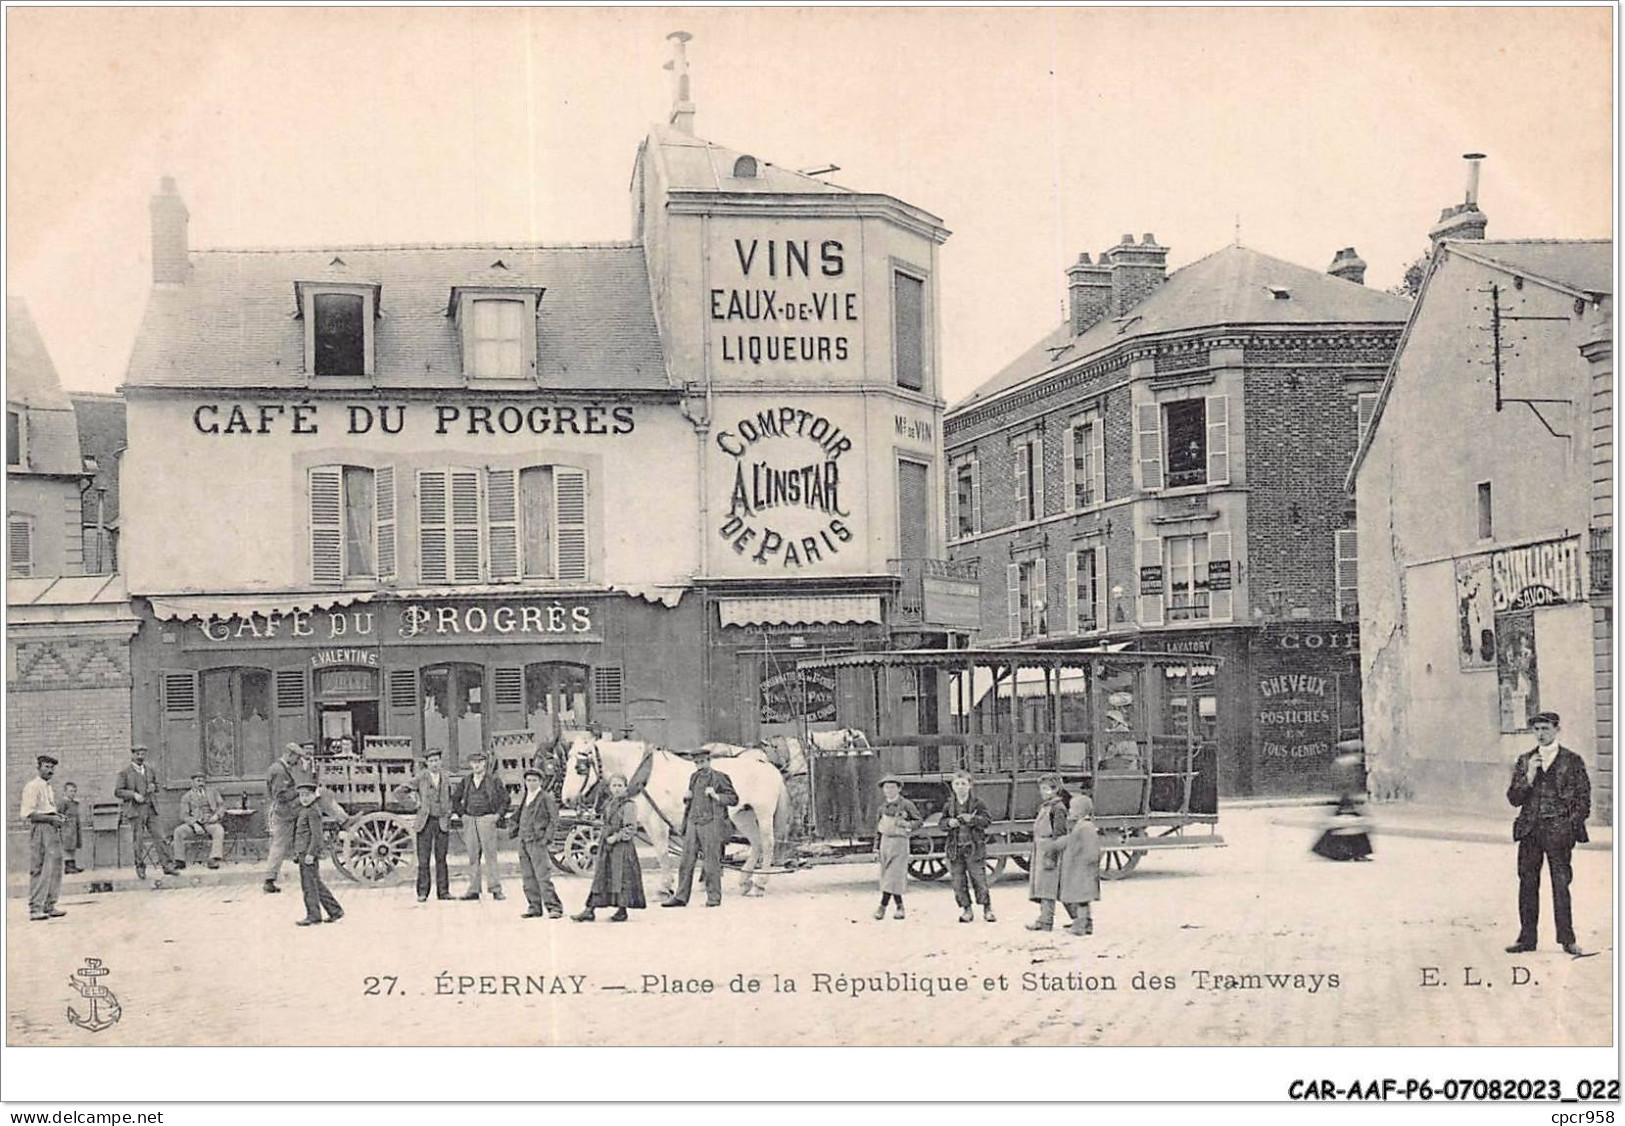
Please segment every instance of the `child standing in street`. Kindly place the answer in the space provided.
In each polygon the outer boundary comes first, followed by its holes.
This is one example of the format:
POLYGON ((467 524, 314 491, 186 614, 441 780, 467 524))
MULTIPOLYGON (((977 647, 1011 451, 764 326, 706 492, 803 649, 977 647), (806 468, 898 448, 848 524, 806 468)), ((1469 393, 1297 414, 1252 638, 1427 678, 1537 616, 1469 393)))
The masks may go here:
POLYGON ((1067 809, 1061 797, 1061 779, 1055 774, 1046 774, 1039 779, 1039 806, 1033 824, 1033 848, 1029 871, 1029 899, 1039 904, 1039 913, 1035 921, 1026 925, 1029 931, 1048 931, 1053 929, 1055 903, 1060 894, 1061 858, 1067 831, 1067 809))
POLYGON ((1092 798, 1080 794, 1072 797, 1067 815, 1068 829, 1061 854, 1058 899, 1065 906, 1072 921, 1068 932, 1081 937, 1093 933, 1091 903, 1100 898, 1099 862, 1100 854, 1098 831, 1092 820, 1093 810, 1092 798))
POLYGON ((299 927, 322 923, 324 909, 327 923, 337 923, 345 913, 319 875, 319 860, 323 842, 321 811, 317 804, 318 786, 314 780, 306 778, 297 782, 298 805, 293 834, 293 852, 299 866, 306 917, 296 922, 299 927))
POLYGON ((879 783, 884 799, 879 811, 877 829, 878 837, 879 877, 881 896, 880 903, 874 914, 876 920, 884 919, 887 906, 894 898, 896 902, 894 919, 905 918, 904 895, 906 889, 910 836, 923 820, 916 806, 901 795, 901 780, 890 774, 879 783))
POLYGON ((973 794, 973 778, 969 772, 959 769, 952 778, 950 795, 942 815, 942 824, 947 830, 945 849, 956 902, 960 909, 959 922, 973 922, 972 895, 982 908, 985 920, 990 923, 996 921, 987 884, 986 830, 992 824, 992 816, 986 804, 973 794))
POLYGON ((76 783, 66 782, 63 786, 63 795, 56 805, 62 817, 61 836, 64 861, 64 873, 77 874, 82 871, 77 862, 77 854, 82 845, 81 834, 80 805, 76 798, 76 783))

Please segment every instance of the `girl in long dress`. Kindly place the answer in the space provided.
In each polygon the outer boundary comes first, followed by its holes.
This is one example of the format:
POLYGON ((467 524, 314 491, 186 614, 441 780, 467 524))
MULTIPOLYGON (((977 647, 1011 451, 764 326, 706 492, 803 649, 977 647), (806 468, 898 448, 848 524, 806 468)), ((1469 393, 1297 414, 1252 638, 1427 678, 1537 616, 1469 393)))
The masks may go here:
POLYGON ((905 918, 904 893, 906 889, 910 835, 923 821, 918 809, 911 801, 901 796, 901 780, 888 774, 880 783, 884 800, 878 813, 880 903, 873 916, 877 920, 884 919, 887 906, 894 898, 896 903, 894 919, 905 918))
POLYGON ((1060 868, 1067 830, 1067 812, 1059 775, 1045 774, 1038 781, 1040 803, 1033 824, 1033 850, 1029 866, 1029 899, 1039 905, 1039 916, 1025 928, 1032 931, 1048 931, 1053 929, 1056 902, 1060 894, 1061 873, 1060 868))
POLYGON ((595 862, 593 882, 583 911, 571 917, 575 921, 594 921, 596 907, 613 905, 616 909, 610 919, 611 923, 628 921, 628 908, 642 909, 646 907, 640 862, 637 855, 635 836, 639 823, 633 799, 627 797, 627 780, 619 774, 612 774, 606 780, 610 793, 603 810, 599 850, 595 862))

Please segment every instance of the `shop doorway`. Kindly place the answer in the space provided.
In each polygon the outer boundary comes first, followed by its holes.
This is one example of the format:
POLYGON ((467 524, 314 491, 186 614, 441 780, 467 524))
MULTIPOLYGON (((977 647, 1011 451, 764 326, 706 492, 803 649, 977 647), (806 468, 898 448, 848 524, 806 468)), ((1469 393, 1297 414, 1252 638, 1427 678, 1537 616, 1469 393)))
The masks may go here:
POLYGON ((331 668, 318 670, 315 684, 318 715, 317 750, 324 755, 348 756, 361 754, 366 737, 381 734, 378 680, 377 670, 368 668, 331 668))
POLYGON ((463 769, 470 754, 485 749, 485 727, 484 666, 458 663, 429 666, 422 670, 422 695, 424 751, 441 751, 446 769, 454 772, 463 769))

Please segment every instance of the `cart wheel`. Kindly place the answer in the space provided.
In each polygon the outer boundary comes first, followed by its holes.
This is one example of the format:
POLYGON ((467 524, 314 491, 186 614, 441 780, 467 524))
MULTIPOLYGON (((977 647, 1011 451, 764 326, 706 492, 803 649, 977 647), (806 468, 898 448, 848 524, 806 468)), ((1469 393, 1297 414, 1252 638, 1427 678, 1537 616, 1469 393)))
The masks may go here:
POLYGON ((942 879, 947 873, 947 863, 942 857, 928 856, 910 860, 908 866, 908 873, 916 879, 924 881, 936 881, 942 879))
POLYGON ((342 858, 338 865, 348 878, 362 882, 380 882, 396 874, 398 868, 413 855, 412 834, 396 815, 381 811, 361 815, 346 824, 342 838, 342 846, 334 855, 342 858))
POLYGON ((1004 874, 1008 865, 1009 857, 987 857, 986 864, 986 882, 990 886, 998 881, 1004 874))
POLYGON ((1143 829, 1136 829, 1125 835, 1122 831, 1109 831, 1100 835, 1101 856, 1100 867, 1100 878, 1108 880, 1124 879, 1131 874, 1146 854, 1146 850, 1124 847, 1125 843, 1144 839, 1146 835, 1143 829))
POLYGON ((554 860, 563 869, 578 875, 590 874, 599 846, 599 831, 597 826, 592 824, 579 824, 570 828, 560 843, 554 860))

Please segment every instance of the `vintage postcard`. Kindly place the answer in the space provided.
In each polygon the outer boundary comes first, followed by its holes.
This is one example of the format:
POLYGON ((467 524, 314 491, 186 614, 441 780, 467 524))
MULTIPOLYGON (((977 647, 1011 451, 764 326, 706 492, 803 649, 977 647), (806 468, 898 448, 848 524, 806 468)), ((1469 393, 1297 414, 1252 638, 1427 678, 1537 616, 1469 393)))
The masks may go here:
MULTIPOLYGON (((8 9, 7 503, 5 1040, 11 1047, 624 1046, 1611 1047, 1614 1042, 1612 9, 8 9)), ((1618 1099, 1618 1073, 1484 1067, 1481 1078, 1422 1073, 1444 1100, 1618 1099)), ((1360 1090, 1308 1078, 1261 1098, 1358 1099, 1360 1090)))

